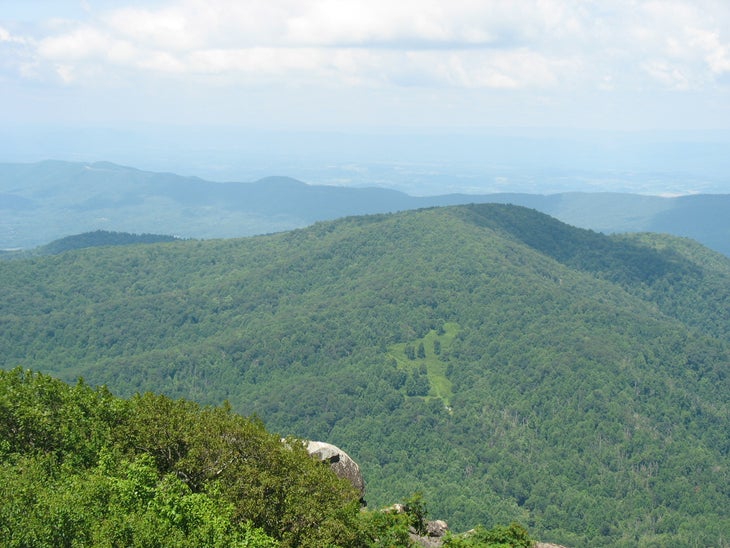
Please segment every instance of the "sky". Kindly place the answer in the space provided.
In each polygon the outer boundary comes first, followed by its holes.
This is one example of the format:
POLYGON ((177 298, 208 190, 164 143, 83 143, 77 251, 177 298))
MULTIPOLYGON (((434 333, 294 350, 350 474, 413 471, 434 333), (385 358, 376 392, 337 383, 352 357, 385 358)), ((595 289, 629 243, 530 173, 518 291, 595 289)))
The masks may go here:
MULTIPOLYGON (((434 149, 449 150, 447 136, 475 137, 451 148, 475 146, 477 136, 544 140, 556 135, 581 143, 587 136, 610 135, 619 145, 624 135, 644 135, 645 142, 709 142, 714 151, 730 142, 730 4, 727 0, 217 0, 135 1, 0 0, 0 119, 4 128, 5 162, 13 154, 22 159, 67 152, 75 134, 80 141, 73 153, 96 155, 115 151, 136 149, 169 156, 169 164, 209 152, 208 164, 231 163, 231 157, 256 158, 255 134, 265 152, 280 141, 292 151, 269 156, 259 169, 275 169, 277 161, 296 165, 294 143, 306 141, 298 155, 326 159, 327 149, 342 153, 342 136, 373 136, 361 150, 377 149, 376 136, 413 138, 428 135, 444 145, 405 147, 403 153, 409 161, 423 161, 434 149), (225 156, 226 138, 243 142, 249 143, 225 156), (165 140, 175 143, 180 157, 158 143, 165 140), (315 149, 312 135, 326 135, 315 149)), ((353 149, 331 162, 358 161, 353 149)), ((385 146, 385 152, 367 157, 372 163, 394 148, 385 146)), ((559 162, 571 163, 567 154, 559 162)))

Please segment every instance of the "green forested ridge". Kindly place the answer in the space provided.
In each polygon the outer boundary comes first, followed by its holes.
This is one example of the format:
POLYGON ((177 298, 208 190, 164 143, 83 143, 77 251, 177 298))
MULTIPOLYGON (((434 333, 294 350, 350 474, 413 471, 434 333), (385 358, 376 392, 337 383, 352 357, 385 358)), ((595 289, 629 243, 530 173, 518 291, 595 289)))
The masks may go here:
POLYGON ((177 237, 154 234, 136 234, 99 230, 95 231, 64 237, 31 250, 0 251, 0 259, 6 258, 26 258, 34 256, 57 254, 76 249, 103 246, 112 246, 155 243, 175 241, 177 237))
POLYGON ((609 236, 570 227, 537 212, 513 206, 477 205, 343 219, 285 233, 237 240, 189 241, 119 248, 99 248, 0 264, 0 345, 5 369, 21 365, 72 381, 79 376, 125 395, 152 390, 216 405, 227 398, 236 411, 256 414, 274 431, 338 444, 359 462, 367 482, 367 502, 378 507, 422 490, 432 515, 448 520, 455 529, 519 521, 539 538, 573 546, 723 545, 730 537, 728 506, 728 398, 730 262, 688 241, 656 235, 609 236))

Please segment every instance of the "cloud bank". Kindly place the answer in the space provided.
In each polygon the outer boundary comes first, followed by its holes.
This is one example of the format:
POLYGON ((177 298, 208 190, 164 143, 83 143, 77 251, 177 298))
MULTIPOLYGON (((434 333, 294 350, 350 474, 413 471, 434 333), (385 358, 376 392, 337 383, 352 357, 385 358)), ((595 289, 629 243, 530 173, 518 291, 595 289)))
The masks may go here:
POLYGON ((452 0, 448 2, 438 0, 247 0, 243 1, 189 0, 175 2, 88 9, 85 17, 43 19, 21 26, 0 18, 0 50, 4 56, 3 74, 71 85, 87 85, 146 77, 178 77, 206 79, 219 85, 249 85, 272 83, 378 87, 442 87, 504 89, 653 89, 690 90, 724 85, 730 74, 730 4, 721 0, 603 1, 567 0, 452 0))
POLYGON ((0 11, 0 117, 17 122, 54 120, 62 125, 95 124, 224 124, 265 128, 488 127, 676 128, 730 129, 730 3, 726 0, 302 0, 86 0, 79 2, 16 2, 0 11))

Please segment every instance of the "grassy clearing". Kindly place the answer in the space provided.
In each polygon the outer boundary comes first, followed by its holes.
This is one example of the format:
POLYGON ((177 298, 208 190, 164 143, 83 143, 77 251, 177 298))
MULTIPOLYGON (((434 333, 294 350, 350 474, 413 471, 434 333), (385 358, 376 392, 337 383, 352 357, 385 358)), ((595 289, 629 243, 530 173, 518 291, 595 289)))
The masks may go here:
POLYGON ((424 365, 427 372, 430 388, 427 397, 433 397, 441 399, 446 407, 450 406, 450 400, 453 394, 451 381, 446 376, 447 363, 443 358, 450 352, 454 339, 461 328, 454 322, 448 322, 439 330, 432 330, 423 337, 409 342, 392 345, 389 349, 389 355, 397 362, 399 367, 409 372, 420 370, 424 365))

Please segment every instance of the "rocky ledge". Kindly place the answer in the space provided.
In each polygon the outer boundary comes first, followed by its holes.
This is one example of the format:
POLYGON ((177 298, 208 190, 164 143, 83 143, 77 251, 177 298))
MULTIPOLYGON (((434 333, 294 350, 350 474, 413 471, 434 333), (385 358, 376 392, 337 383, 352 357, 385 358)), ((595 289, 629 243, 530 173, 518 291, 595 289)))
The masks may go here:
POLYGON ((322 462, 327 462, 335 474, 341 478, 349 480, 356 489, 360 492, 361 498, 364 502, 365 483, 358 464, 344 451, 334 445, 328 443, 316 441, 308 441, 306 447, 309 454, 322 462))

